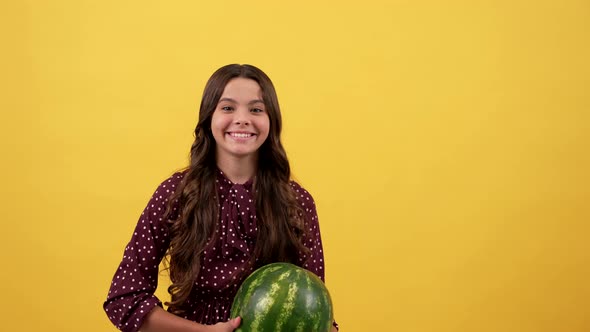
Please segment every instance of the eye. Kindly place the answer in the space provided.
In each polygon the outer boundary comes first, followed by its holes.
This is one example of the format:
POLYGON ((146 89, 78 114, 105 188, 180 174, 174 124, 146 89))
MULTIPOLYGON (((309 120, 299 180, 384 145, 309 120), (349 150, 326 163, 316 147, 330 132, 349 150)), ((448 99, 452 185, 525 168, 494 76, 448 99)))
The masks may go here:
POLYGON ((251 112, 256 113, 261 113, 265 111, 259 108, 253 108, 251 111, 251 112))
POLYGON ((221 107, 221 110, 228 112, 232 111, 233 109, 233 107, 229 106, 225 106, 221 107))

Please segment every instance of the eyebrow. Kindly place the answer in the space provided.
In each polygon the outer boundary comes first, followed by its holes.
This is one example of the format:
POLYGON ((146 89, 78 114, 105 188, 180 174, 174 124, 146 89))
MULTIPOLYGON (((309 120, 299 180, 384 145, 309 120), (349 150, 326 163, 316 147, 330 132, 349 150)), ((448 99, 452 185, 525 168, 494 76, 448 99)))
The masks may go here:
MULTIPOLYGON (((235 100, 234 99, 225 97, 226 98, 221 98, 219 101, 219 103, 225 101, 226 101, 238 104, 236 103, 239 103, 235 100)), ((248 105, 257 104, 255 103, 260 103, 264 104, 264 101, 260 99, 254 99, 256 100, 251 100, 248 104, 248 105)))

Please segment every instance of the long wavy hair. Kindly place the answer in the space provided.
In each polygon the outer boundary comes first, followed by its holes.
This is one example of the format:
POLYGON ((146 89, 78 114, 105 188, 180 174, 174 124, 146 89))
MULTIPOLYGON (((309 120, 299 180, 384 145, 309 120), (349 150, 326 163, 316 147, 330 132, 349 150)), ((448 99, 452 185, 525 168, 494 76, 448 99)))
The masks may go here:
POLYGON ((171 295, 171 301, 166 303, 172 313, 181 313, 182 305, 190 294, 201 267, 201 257, 207 245, 216 240, 214 236, 219 217, 218 204, 219 200, 215 184, 217 168, 216 161, 216 145, 211 129, 211 120, 226 85, 231 80, 238 77, 252 79, 259 84, 270 123, 269 136, 258 150, 258 161, 254 191, 258 230, 256 243, 250 264, 264 264, 278 261, 295 262, 300 254, 306 254, 310 251, 303 245, 301 239, 304 232, 304 214, 289 183, 291 174, 288 160, 280 139, 282 121, 276 91, 269 77, 259 69, 250 65, 231 64, 218 69, 210 78, 205 87, 200 106, 198 123, 194 132, 195 139, 190 152, 190 162, 183 179, 169 200, 167 214, 171 220, 170 230, 171 240, 167 255, 168 267, 172 283, 168 290, 171 295), (174 205, 178 211, 176 216, 170 217, 174 205))

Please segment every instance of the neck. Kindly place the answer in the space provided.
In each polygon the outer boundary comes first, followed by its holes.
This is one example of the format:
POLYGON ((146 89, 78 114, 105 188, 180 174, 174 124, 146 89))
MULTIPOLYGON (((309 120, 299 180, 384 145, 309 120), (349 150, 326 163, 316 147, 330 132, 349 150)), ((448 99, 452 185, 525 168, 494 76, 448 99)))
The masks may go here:
POLYGON ((223 172, 228 179, 234 183, 242 184, 253 178, 256 172, 257 168, 257 156, 236 157, 232 156, 226 156, 222 158, 217 156, 216 160, 218 168, 223 172))

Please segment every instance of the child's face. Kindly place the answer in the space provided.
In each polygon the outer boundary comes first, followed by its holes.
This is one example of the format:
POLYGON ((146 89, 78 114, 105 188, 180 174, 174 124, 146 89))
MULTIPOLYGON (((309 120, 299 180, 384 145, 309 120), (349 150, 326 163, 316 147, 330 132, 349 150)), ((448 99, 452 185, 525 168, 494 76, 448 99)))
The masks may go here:
POLYGON ((244 157, 257 155, 259 149, 269 135, 269 117, 262 99, 262 90, 256 81, 240 77, 230 80, 227 84, 212 116, 211 125, 212 134, 216 142, 217 158, 234 157, 244 157))

